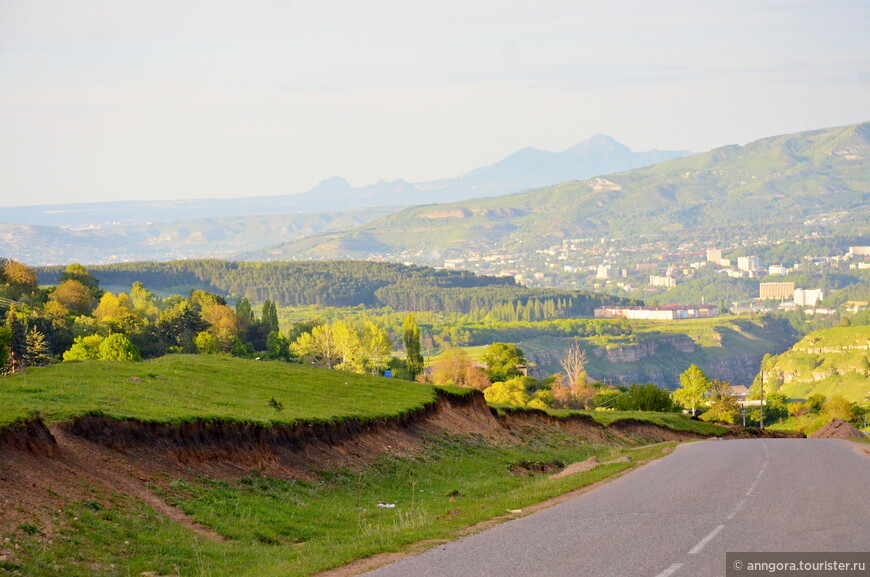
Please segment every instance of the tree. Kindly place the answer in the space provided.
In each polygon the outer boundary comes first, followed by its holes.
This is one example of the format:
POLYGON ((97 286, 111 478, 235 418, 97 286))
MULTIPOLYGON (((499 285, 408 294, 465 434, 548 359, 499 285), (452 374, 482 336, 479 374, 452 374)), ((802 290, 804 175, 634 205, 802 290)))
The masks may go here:
POLYGON ((216 338, 222 350, 227 351, 230 349, 233 339, 239 334, 239 328, 236 316, 232 309, 223 304, 215 303, 204 303, 201 309, 200 315, 205 322, 209 324, 209 330, 216 338))
POLYGON ((24 367, 24 359, 26 352, 26 328, 23 321, 19 317, 14 305, 7 311, 6 318, 6 328, 9 333, 8 355, 8 365, 11 372, 16 372, 24 367))
POLYGON ((156 319, 159 313, 158 300, 154 293, 144 288, 144 285, 137 281, 133 283, 129 296, 134 309, 145 318, 152 320, 156 319))
POLYGON ((269 332, 276 332, 280 331, 276 305, 269 300, 265 300, 262 307, 261 321, 267 328, 269 332))
POLYGON ((571 389, 575 389, 579 386, 586 387, 587 379, 586 366, 588 361, 586 351, 581 347, 579 343, 575 342, 565 351, 561 359, 561 364, 567 377, 568 385, 571 389))
POLYGON ((270 332, 267 336, 267 355, 269 359, 277 360, 290 361, 292 357, 290 350, 290 342, 279 332, 270 332))
POLYGON ((187 352, 195 352, 195 347, 193 340, 198 333, 208 328, 208 324, 204 321, 198 312, 194 310, 189 300, 181 299, 168 309, 161 312, 156 323, 157 331, 164 343, 175 350, 187 352))
POLYGON ((833 395, 825 401, 821 414, 828 420, 839 418, 848 421, 852 420, 854 417, 854 411, 852 405, 843 397, 839 395, 833 395))
POLYGON ((126 315, 133 314, 134 308, 131 300, 128 295, 121 293, 117 296, 110 292, 105 292, 102 296, 99 303, 91 315, 105 323, 109 323, 119 320, 126 315))
POLYGON ((731 424, 736 424, 741 412, 741 408, 728 382, 715 378, 711 380, 709 396, 709 408, 701 417, 702 420, 709 421, 716 421, 731 424))
POLYGON ((442 353, 432 365, 432 379, 435 384, 442 385, 452 385, 465 386, 469 369, 473 366, 470 356, 463 350, 459 348, 449 348, 442 353))
POLYGON ((823 408, 827 399, 823 394, 815 393, 817 394, 810 395, 807 400, 807 406, 810 412, 814 412, 816 413, 820 412, 823 408))
POLYGON ((89 335, 76 337, 71 348, 62 355, 65 362, 72 361, 98 360, 99 356, 99 348, 104 338, 99 335, 89 335))
POLYGON ((93 308, 94 297, 90 289, 80 281, 73 279, 62 281, 49 295, 49 299, 62 305, 74 314, 85 315, 89 314, 93 308))
POLYGON ((5 277, 5 281, 9 288, 9 296, 13 299, 17 299, 26 294, 32 293, 38 286, 38 281, 36 273, 28 266, 16 261, 8 261, 2 268, 2 277, 5 277))
POLYGON ((314 327, 311 332, 302 334, 291 346, 291 352, 305 362, 332 369, 338 361, 338 354, 331 325, 324 324, 314 327))
POLYGON ((256 321, 250 301, 247 298, 243 297, 236 301, 235 312, 240 326, 246 329, 256 321))
POLYGON ((99 360, 112 361, 141 361, 141 356, 137 348, 126 335, 119 333, 113 333, 104 339, 100 344, 98 350, 98 356, 99 360))
POLYGON ((680 403, 685 407, 690 408, 693 416, 697 414, 697 409, 703 405, 711 385, 710 381, 699 367, 693 364, 689 368, 680 375, 680 387, 673 392, 673 399, 680 403))
POLYGON ((6 326, 0 326, 0 374, 4 374, 10 370, 9 365, 9 352, 10 332, 6 326))
POLYGON ((26 366, 39 366, 47 364, 50 360, 51 356, 45 335, 35 327, 31 327, 26 331, 25 342, 25 352, 23 358, 23 364, 26 366))
POLYGON ((201 331, 194 339, 194 344, 197 350, 201 354, 216 354, 219 350, 219 344, 217 339, 214 335, 207 331, 201 331))
POLYGON ((508 404, 518 406, 524 406, 528 405, 530 398, 527 392, 525 384, 521 376, 503 381, 497 382, 484 390, 484 396, 487 402, 499 404, 508 404))
POLYGON ((88 288, 95 300, 102 296, 102 292, 99 287, 99 281, 94 277, 90 273, 85 267, 78 263, 74 263, 67 266, 60 276, 60 282, 61 284, 69 280, 73 280, 78 282, 88 288))
POLYGON ((362 345, 359 335, 354 328, 343 321, 339 320, 332 324, 332 330, 336 351, 338 361, 335 368, 341 370, 360 373, 364 372, 364 358, 362 352, 362 345))
POLYGON ((424 366, 424 359, 421 353, 420 332, 414 316, 409 314, 404 318, 403 325, 403 339, 406 351, 406 357, 407 369, 412 381, 417 375, 423 372, 424 366))
POLYGON ((481 360, 486 364, 491 382, 497 382, 504 381, 512 377, 516 377, 521 375, 520 367, 528 363, 521 349, 512 343, 495 342, 485 348, 481 360))
POLYGON ((586 351, 576 341, 564 353, 560 363, 564 370, 568 381, 562 385, 567 389, 567 400, 563 391, 558 391, 553 394, 559 401, 574 408, 587 408, 596 391, 593 387, 588 386, 588 375, 586 371, 586 366, 588 361, 586 351))
POLYGON ((393 349, 393 344, 385 329, 381 326, 368 320, 363 327, 362 344, 362 354, 365 358, 368 366, 374 374, 378 374, 387 368, 390 355, 393 349))
POLYGON ((640 385, 634 384, 626 391, 621 393, 611 401, 611 407, 618 410, 628 410, 647 411, 668 412, 673 411, 675 407, 669 391, 663 389, 653 384, 640 385))

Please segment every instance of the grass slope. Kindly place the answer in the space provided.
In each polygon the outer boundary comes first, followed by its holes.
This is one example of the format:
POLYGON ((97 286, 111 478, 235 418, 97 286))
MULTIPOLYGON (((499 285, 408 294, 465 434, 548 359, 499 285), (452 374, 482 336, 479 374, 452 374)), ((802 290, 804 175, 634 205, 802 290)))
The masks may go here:
POLYGON ((35 522, 26 524, 6 536, 10 554, 0 565, 0 575, 91 577, 98 575, 165 575, 291 577, 308 575, 380 553, 424 547, 461 536, 466 527, 495 518, 508 519, 504 511, 521 509, 593 483, 635 466, 628 462, 605 464, 586 472, 555 479, 550 476, 553 467, 595 456, 604 461, 628 454, 635 463, 669 453, 674 444, 634 449, 531 439, 526 446, 500 448, 450 438, 430 440, 423 455, 414 458, 386 457, 365 471, 324 474, 316 483, 269 478, 253 473, 231 482, 208 479, 174 479, 158 493, 200 522, 225 536, 226 542, 205 541, 135 500, 95 489, 90 498, 52 513, 50 538, 43 534, 45 527, 35 522), (552 468, 545 472, 516 473, 535 463, 552 468), (396 505, 391 508, 379 507, 378 502, 396 505))
POLYGON ((396 380, 331 371, 285 363, 247 360, 223 356, 189 355, 171 355, 139 363, 103 362, 62 363, 0 378, 0 427, 35 412, 48 422, 60 422, 96 409, 113 418, 165 422, 185 421, 197 419, 218 419, 266 424, 302 421, 331 421, 353 418, 364 420, 396 416, 421 408, 435 400, 436 394, 433 387, 396 380), (284 406, 279 412, 268 403, 273 398, 284 406))
MULTIPOLYGON (((355 470, 315 471, 306 480, 267 478, 255 471, 241 472, 236 480, 220 480, 205 476, 170 477, 168 473, 152 480, 151 490, 199 523, 224 537, 225 541, 209 541, 166 518, 133 496, 86 484, 81 490, 87 497, 44 510, 0 536, 0 575, 54 576, 137 575, 149 573, 163 575, 303 576, 383 552, 406 550, 416 543, 458 538, 470 526, 590 484, 670 451, 672 444, 633 448, 620 441, 604 444, 587 443, 555 429, 515 432, 509 444, 497 444, 480 435, 427 437, 415 455, 384 455, 372 465, 355 470), (605 462, 629 454, 633 462, 606 463, 587 472, 556 479, 550 475, 564 466, 594 456, 605 462)), ((175 355, 142 363, 67 363, 0 378, 0 427, 35 410, 54 423, 98 408, 113 417, 168 422, 205 418, 265 423, 288 423, 300 420, 370 419, 397 415, 423 406, 436 398, 434 387, 284 364, 220 357, 175 355), (285 404, 280 413, 266 404, 271 397, 285 404)), ((675 415, 595 413, 595 419, 638 419, 685 431, 688 425, 712 427, 675 415)))
POLYGON ((770 374, 778 374, 783 381, 781 392, 792 398, 806 398, 813 394, 822 394, 826 396, 840 395, 853 402, 864 400, 870 393, 870 325, 828 328, 810 333, 793 346, 790 350, 773 358, 764 368, 770 374))

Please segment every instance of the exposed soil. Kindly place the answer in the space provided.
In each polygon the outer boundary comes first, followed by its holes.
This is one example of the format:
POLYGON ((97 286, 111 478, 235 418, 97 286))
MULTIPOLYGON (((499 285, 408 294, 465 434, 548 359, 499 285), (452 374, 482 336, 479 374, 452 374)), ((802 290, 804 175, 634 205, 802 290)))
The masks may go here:
POLYGON ((809 436, 812 438, 858 438, 866 436, 861 431, 843 419, 836 418, 809 436))
MULTIPOLYGON (((410 455, 420 452, 427 437, 443 435, 459 436, 495 444, 523 443, 530 438, 560 435, 568 442, 621 443, 635 444, 700 438, 697 434, 676 432, 641 422, 621 422, 605 428, 586 415, 557 419, 541 411, 510 411, 497 418, 479 393, 459 397, 442 394, 435 403, 397 418, 363 422, 355 420, 271 427, 236 422, 198 421, 178 424, 150 423, 91 415, 47 428, 39 419, 18 423, 0 432, 0 535, 25 523, 36 524, 46 536, 52 535, 51 516, 71 502, 87 502, 116 493, 136 498, 203 537, 218 541, 222 536, 192 521, 180 510, 164 502, 152 489, 165 486, 174 479, 203 476, 234 481, 255 470, 267 476, 314 480, 322 470, 360 469, 385 454, 410 455)), ((562 469, 562 463, 520 465, 516 473, 554 473, 562 469)))

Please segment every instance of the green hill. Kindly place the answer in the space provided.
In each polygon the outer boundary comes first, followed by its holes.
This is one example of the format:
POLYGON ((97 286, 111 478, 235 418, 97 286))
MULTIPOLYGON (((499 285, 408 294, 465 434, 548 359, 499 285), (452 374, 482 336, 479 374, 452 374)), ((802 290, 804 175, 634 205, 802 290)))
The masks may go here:
POLYGON ((619 235, 780 225, 798 222, 823 221, 832 226, 865 226, 870 212, 870 169, 870 122, 855 125, 766 138, 743 146, 728 146, 644 168, 500 197, 412 208, 381 218, 353 231, 338 231, 274 247, 251 258, 356 258, 398 253, 423 260, 480 250, 502 249, 524 251, 551 246, 565 239, 601 234, 619 235))
POLYGON ((227 356, 195 355, 169 355, 140 363, 91 361, 79 363, 64 363, 32 369, 2 378, 0 427, 37 412, 46 422, 62 422, 97 410, 112 418, 168 423, 196 420, 219 420, 272 425, 298 422, 337 421, 352 418, 362 421, 397 416, 435 402, 435 390, 431 387, 411 384, 407 382, 332 371, 292 364, 239 359, 227 356), (278 411, 271 399, 284 407, 278 411))
POLYGON ((65 363, 0 377, 0 492, 8 506, 0 508, 0 574, 33 576, 158 575, 308 576, 380 553, 409 551, 417 544, 459 538, 470 526, 522 510, 549 498, 584 487, 671 451, 673 444, 656 442, 728 434, 728 429, 670 414, 620 412, 597 415, 501 410, 498 420, 476 390, 443 391, 421 384, 269 362, 220 357, 174 355, 140 363, 65 363), (594 456, 601 464, 585 472, 557 478, 551 474, 594 456))
POLYGON ((782 380, 781 392, 792 398, 806 398, 816 393, 827 396, 840 395, 853 402, 860 401, 870 396, 870 325, 828 328, 810 333, 793 346, 790 350, 769 360, 765 365, 766 379, 782 380))

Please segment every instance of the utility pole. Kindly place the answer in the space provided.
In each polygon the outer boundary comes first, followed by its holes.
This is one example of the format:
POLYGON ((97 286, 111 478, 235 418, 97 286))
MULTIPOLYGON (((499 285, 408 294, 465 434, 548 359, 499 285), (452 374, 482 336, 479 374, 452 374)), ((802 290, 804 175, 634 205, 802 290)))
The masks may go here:
POLYGON ((763 369, 760 373, 761 378, 760 385, 761 390, 760 411, 760 429, 763 430, 764 428, 764 374, 763 369))

